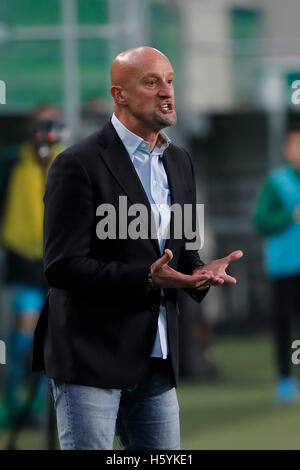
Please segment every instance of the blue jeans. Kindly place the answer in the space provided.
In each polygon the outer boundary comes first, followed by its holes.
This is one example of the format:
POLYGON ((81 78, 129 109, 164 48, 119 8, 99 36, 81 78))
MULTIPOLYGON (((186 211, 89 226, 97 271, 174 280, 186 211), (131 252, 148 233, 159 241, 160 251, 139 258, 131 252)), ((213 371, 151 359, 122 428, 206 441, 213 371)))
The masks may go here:
POLYGON ((169 374, 161 370, 162 359, 151 359, 147 372, 139 384, 133 389, 108 389, 63 383, 56 380, 50 379, 52 394, 56 411, 58 432, 61 450, 112 450, 115 434, 124 450, 180 450, 180 442, 179 408, 176 391, 169 374))

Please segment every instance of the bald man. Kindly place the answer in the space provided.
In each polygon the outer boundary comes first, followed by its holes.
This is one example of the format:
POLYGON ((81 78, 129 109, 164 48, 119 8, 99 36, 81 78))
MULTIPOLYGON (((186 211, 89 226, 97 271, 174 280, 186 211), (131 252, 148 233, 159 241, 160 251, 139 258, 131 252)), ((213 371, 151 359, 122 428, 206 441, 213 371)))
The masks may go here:
POLYGON ((162 129, 177 123, 173 85, 174 73, 168 57, 148 46, 122 52, 116 57, 111 66, 111 92, 114 102, 114 114, 103 129, 63 152, 55 161, 49 173, 45 196, 44 239, 44 267, 50 290, 36 329, 33 363, 34 370, 43 369, 50 379, 56 412, 61 449, 112 449, 115 433, 124 449, 180 449, 179 410, 176 393, 178 373, 178 323, 177 290, 184 289, 200 303, 210 286, 237 282, 225 272, 228 264, 243 255, 238 251, 206 265, 200 260, 197 249, 188 249, 186 236, 176 233, 171 203, 183 207, 185 203, 195 209, 195 186, 192 162, 187 152, 172 144, 162 129))

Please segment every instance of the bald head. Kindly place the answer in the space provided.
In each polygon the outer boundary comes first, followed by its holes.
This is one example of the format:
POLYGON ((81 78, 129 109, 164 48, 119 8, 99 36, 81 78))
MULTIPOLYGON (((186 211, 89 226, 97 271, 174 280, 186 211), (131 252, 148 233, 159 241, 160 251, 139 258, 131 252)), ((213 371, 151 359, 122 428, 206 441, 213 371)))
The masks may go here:
POLYGON ((111 67, 111 85, 125 86, 132 76, 140 73, 141 71, 150 66, 157 60, 167 62, 171 67, 171 65, 167 57, 162 53, 156 49, 144 45, 143 47, 133 48, 120 53, 116 57, 113 61, 111 67))
POLYGON ((149 140, 154 141, 159 131, 163 128, 172 125, 176 124, 175 100, 174 95, 173 82, 174 74, 172 66, 168 58, 162 53, 156 49, 145 46, 125 51, 119 54, 114 60, 111 67, 111 94, 114 100, 114 111, 119 120, 130 130, 140 136, 149 140))

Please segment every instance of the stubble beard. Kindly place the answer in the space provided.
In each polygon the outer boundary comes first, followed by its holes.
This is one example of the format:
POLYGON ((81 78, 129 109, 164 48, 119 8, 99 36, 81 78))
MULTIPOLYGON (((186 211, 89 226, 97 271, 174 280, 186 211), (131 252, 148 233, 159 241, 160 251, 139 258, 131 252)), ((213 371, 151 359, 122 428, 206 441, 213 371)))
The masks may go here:
POLYGON ((159 125, 160 129, 176 125, 177 121, 177 117, 176 112, 175 110, 171 115, 161 116, 163 115, 157 114, 155 116, 155 122, 159 125))

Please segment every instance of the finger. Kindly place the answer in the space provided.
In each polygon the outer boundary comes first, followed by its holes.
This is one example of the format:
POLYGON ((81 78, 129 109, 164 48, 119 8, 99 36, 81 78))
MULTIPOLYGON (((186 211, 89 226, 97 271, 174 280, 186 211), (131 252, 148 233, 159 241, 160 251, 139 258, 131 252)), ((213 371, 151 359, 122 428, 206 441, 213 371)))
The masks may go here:
POLYGON ((215 286, 224 284, 224 282, 225 282, 223 278, 216 278, 218 279, 213 279, 211 282, 212 285, 216 285, 215 286))
POLYGON ((195 273, 198 271, 204 272, 203 271, 205 270, 200 268, 203 268, 203 266, 198 266, 198 267, 194 269, 192 273, 194 274, 195 273))
POLYGON ((193 276, 184 275, 184 287, 187 288, 195 288, 202 285, 210 279, 210 276, 208 275, 202 275, 202 274, 196 278, 193 276))
POLYGON ((205 270, 204 272, 204 270, 197 273, 194 273, 193 277, 197 278, 198 277, 204 275, 210 277, 208 278, 213 278, 214 276, 213 272, 209 270, 205 270))
POLYGON ((189 287, 196 288, 200 287, 204 287, 204 286, 208 287, 212 285, 209 280, 210 279, 202 279, 204 280, 200 280, 193 283, 194 284, 189 287))
POLYGON ((194 279, 194 280, 201 279, 201 276, 209 276, 207 277, 212 278, 214 276, 213 271, 207 270, 201 270, 199 271, 193 271, 192 275, 188 276, 190 277, 194 279))
POLYGON ((193 271, 193 272, 192 276, 200 274, 200 272, 206 276, 207 274, 209 277, 209 271, 207 271, 203 269, 204 270, 199 272, 193 271))
MULTIPOLYGON (((223 283, 224 281, 224 275, 214 275, 212 271, 212 277, 211 275, 210 281, 211 285, 220 284, 218 283, 223 283)), ((226 276, 226 273, 225 274, 226 276)))
POLYGON ((241 250, 237 250, 231 253, 227 256, 225 257, 226 261, 227 264, 231 264, 230 263, 239 259, 243 256, 243 252, 241 250))
POLYGON ((186 288, 196 288, 205 284, 209 281, 209 277, 203 277, 203 279, 200 279, 196 281, 195 280, 191 281, 191 280, 186 281, 185 285, 183 286, 186 288))
POLYGON ((167 276, 172 283, 172 287, 181 288, 191 288, 195 287, 197 282, 204 282, 208 280, 211 276, 208 273, 204 274, 202 272, 196 275, 189 275, 183 274, 179 272, 168 266, 167 276))
POLYGON ((217 282, 217 283, 224 280, 222 276, 213 276, 211 279, 212 282, 217 282))
POLYGON ((170 267, 168 267, 167 275, 172 283, 171 287, 182 288, 194 288, 202 284, 213 277, 212 271, 208 271, 204 274, 201 272, 190 275, 183 274, 177 271, 170 267))
POLYGON ((160 258, 157 260, 157 264, 160 268, 161 267, 168 264, 171 260, 173 258, 173 254, 171 250, 169 249, 165 249, 164 251, 164 255, 160 258))
POLYGON ((225 282, 236 284, 237 282, 236 278, 233 277, 229 275, 225 275, 223 278, 225 282))

